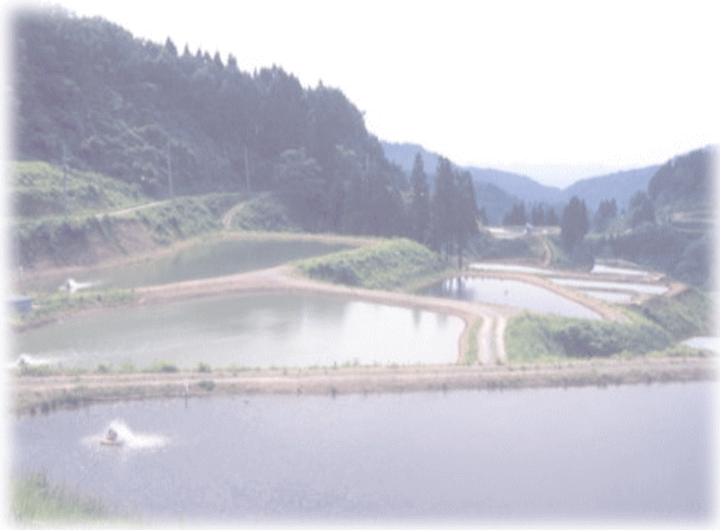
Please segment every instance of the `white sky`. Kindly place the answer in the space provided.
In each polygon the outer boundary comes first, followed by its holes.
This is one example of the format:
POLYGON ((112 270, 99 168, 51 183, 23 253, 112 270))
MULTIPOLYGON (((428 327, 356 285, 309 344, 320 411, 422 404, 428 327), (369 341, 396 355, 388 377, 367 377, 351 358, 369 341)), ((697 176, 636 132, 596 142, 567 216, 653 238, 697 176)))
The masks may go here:
POLYGON ((62 0, 57 2, 80 15, 99 15, 122 26, 138 37, 164 43, 168 35, 181 52, 187 42, 191 49, 236 56, 240 68, 247 71, 276 64, 298 77, 305 87, 315 87, 320 79, 325 85, 339 88, 365 115, 367 129, 384 141, 417 143, 460 164, 507 169, 532 176, 543 183, 565 187, 579 178, 663 162, 674 156, 720 140, 718 53, 720 42, 713 2, 551 1, 434 2, 382 1, 347 2, 307 0, 293 2, 261 0, 234 3, 216 0, 188 2, 62 0))

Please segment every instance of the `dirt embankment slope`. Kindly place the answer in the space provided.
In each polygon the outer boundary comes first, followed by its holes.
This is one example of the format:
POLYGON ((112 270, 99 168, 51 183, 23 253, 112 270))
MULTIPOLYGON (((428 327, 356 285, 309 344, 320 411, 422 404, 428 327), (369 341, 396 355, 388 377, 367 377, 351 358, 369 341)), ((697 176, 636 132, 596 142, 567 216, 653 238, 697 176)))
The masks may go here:
POLYGON ((713 359, 694 358, 649 358, 622 360, 570 361, 558 364, 496 365, 485 366, 450 365, 407 367, 351 367, 293 370, 261 370, 241 372, 224 371, 205 373, 196 372, 62 375, 41 377, 19 376, 12 380, 13 408, 18 413, 46 412, 57 408, 83 406, 89 403, 132 399, 194 397, 228 394, 252 395, 257 394, 327 394, 397 392, 478 389, 495 390, 528 388, 651 383, 655 382, 715 380, 716 375, 713 359))

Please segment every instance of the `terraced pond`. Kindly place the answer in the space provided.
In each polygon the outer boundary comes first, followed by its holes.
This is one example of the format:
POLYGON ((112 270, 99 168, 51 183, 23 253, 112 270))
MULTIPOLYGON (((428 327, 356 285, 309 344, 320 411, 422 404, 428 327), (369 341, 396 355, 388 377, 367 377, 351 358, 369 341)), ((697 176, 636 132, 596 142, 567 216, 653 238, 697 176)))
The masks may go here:
POLYGON ((44 471, 51 483, 63 482, 102 496, 112 507, 130 509, 143 516, 145 522, 240 522, 366 520, 375 524, 381 520, 471 523, 565 520, 674 524, 707 522, 714 512, 714 431, 712 417, 714 382, 509 391, 468 391, 326 396, 258 396, 118 403, 31 417, 12 418, 12 471, 44 471), (112 425, 125 443, 119 447, 101 446, 98 441, 112 425))
MULTIPOLYGON (((229 238, 198 243, 160 258, 116 268, 92 268, 72 276, 75 281, 84 283, 88 282, 103 288, 110 287, 119 287, 123 288, 172 283, 181 281, 207 278, 262 269, 279 265, 292 260, 306 258, 344 250, 353 247, 342 244, 331 244, 308 240, 250 240, 229 238)), ((31 290, 54 291, 67 280, 67 275, 59 274, 37 280, 24 282, 24 287, 31 290)))
POLYGON ((93 369, 102 363, 120 367, 127 365, 144 368, 156 363, 171 363, 180 368, 194 369, 202 362, 214 367, 300 367, 341 365, 346 363, 365 365, 455 363, 458 357, 458 340, 465 324, 460 318, 432 312, 329 297, 284 293, 200 299, 143 308, 129 308, 99 313, 28 331, 16 337, 15 352, 37 358, 60 361, 63 366, 79 366, 93 369))
POLYGON ((523 281, 476 277, 455 277, 432 285, 422 290, 422 294, 469 301, 517 307, 543 313, 555 314, 560 316, 591 319, 599 319, 598 315, 593 311, 580 304, 541 287, 523 281))

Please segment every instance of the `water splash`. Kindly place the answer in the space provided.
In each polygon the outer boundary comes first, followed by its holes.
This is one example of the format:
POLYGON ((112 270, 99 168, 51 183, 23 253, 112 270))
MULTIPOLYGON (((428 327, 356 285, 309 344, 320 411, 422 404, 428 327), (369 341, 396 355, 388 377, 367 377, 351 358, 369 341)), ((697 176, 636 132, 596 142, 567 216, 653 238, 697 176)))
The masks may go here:
POLYGON ((7 363, 7 367, 11 369, 15 368, 16 369, 22 368, 23 366, 32 367, 46 366, 58 364, 68 359, 67 357, 60 357, 56 358, 48 357, 32 356, 28 354, 22 353, 14 361, 7 363))
POLYGON ((122 419, 115 419, 99 434, 88 437, 83 440, 84 444, 100 447, 102 441, 106 439, 106 435, 110 429, 114 430, 117 434, 117 446, 123 449, 130 450, 158 449, 167 445, 171 441, 167 437, 156 434, 134 432, 122 419))

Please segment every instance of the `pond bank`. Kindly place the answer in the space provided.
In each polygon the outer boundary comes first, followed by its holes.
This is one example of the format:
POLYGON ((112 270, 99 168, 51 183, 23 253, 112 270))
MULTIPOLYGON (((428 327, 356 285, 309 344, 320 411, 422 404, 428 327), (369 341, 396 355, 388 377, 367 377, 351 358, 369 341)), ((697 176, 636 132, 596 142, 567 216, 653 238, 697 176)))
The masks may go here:
POLYGON ((702 357, 646 357, 633 359, 573 360, 550 364, 402 366, 398 367, 352 367, 239 371, 222 370, 209 372, 192 371, 165 373, 101 373, 46 375, 18 375, 11 378, 12 409, 16 414, 31 414, 49 412, 58 408, 73 408, 102 402, 147 399, 228 395, 278 394, 337 394, 429 391, 465 389, 494 390, 548 387, 599 386, 661 382, 680 382, 716 380, 715 359, 702 357))

